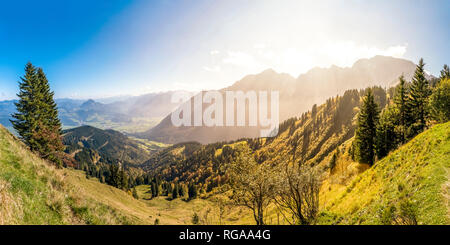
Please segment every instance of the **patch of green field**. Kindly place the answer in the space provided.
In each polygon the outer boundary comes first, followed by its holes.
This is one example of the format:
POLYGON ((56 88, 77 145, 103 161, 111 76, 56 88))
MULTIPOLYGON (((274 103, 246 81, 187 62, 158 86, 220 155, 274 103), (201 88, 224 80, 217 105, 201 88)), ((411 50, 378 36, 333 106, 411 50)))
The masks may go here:
POLYGON ((99 120, 99 119, 89 121, 86 123, 97 128, 106 129, 112 129, 121 132, 131 134, 137 133, 141 133, 146 131, 157 125, 163 118, 159 117, 151 118, 140 118, 136 117, 132 118, 130 122, 122 122, 118 123, 103 119, 99 120))
POLYGON ((171 144, 167 144, 160 142, 152 141, 145 139, 138 138, 134 137, 128 136, 129 138, 138 142, 142 144, 142 148, 150 153, 153 153, 160 150, 171 146, 171 144))

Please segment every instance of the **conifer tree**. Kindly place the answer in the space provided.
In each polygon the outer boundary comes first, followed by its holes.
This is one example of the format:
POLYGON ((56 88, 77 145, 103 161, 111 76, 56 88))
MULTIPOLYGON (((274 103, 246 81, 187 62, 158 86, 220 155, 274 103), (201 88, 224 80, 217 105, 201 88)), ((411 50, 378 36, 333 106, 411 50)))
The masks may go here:
POLYGON ((179 197, 183 197, 185 194, 184 187, 185 186, 181 185, 179 187, 179 197))
POLYGON ((424 65, 423 59, 420 59, 419 63, 416 68, 412 81, 410 88, 409 96, 408 101, 408 108, 411 113, 412 123, 409 129, 409 137, 413 137, 424 130, 426 126, 426 121, 428 114, 428 107, 427 109, 428 101, 428 97, 430 96, 431 92, 428 81, 425 77, 424 65))
POLYGON ((378 121, 379 115, 379 111, 378 106, 375 102, 373 94, 371 89, 369 89, 366 96, 363 98, 363 102, 358 116, 357 128, 355 136, 356 150, 357 160, 362 163, 366 163, 372 165, 375 159, 375 148, 376 132, 376 128, 378 121))
POLYGON ((39 86, 41 91, 43 102, 42 100, 43 106, 43 115, 46 115, 41 118, 41 119, 45 121, 45 124, 51 127, 54 127, 61 132, 61 123, 58 116, 57 104, 55 102, 53 98, 54 97, 54 93, 50 88, 49 83, 44 72, 43 72, 42 68, 38 68, 37 73, 37 77, 39 82, 39 86))
POLYGON ((167 193, 169 196, 169 193, 172 193, 174 188, 172 188, 172 184, 171 183, 167 183, 167 193))
POLYGON ((409 114, 407 105, 408 95, 408 89, 406 85, 406 81, 404 80, 404 76, 402 75, 399 79, 400 83, 399 84, 395 90, 394 102, 398 110, 398 117, 399 124, 396 130, 398 135, 400 143, 404 143, 406 138, 405 136, 406 130, 406 126, 408 122, 408 116, 409 114))
POLYGON ((19 94, 17 94, 19 101, 15 104, 17 112, 12 115, 13 119, 11 122, 14 128, 26 145, 28 145, 32 151, 39 149, 38 144, 33 138, 33 132, 35 132, 38 123, 37 119, 38 109, 38 103, 36 99, 36 94, 38 82, 37 83, 36 69, 31 63, 27 63, 25 69, 25 75, 19 79, 22 79, 19 83, 19 94))
POLYGON ((174 199, 178 198, 179 193, 179 189, 178 184, 175 184, 175 185, 172 192, 172 199, 174 199))
POLYGON ((190 183, 188 190, 188 193, 189 199, 193 199, 197 198, 197 188, 194 183, 190 183))
POLYGON ((433 119, 440 123, 444 123, 450 120, 450 77, 445 79, 441 80, 437 87, 435 89, 433 93, 430 98, 430 109, 431 115, 433 119))
POLYGON ((125 189, 123 190, 128 190, 129 188, 128 176, 124 170, 122 170, 124 169, 120 170, 119 175, 120 183, 118 188, 125 189))
POLYGON ((160 182, 158 178, 156 178, 155 183, 155 196, 159 196, 160 192, 160 182))
POLYGON ((151 188, 152 198, 156 197, 157 195, 155 184, 153 181, 151 184, 151 188))
POLYGON ((53 98, 54 94, 50 89, 49 83, 42 69, 40 68, 36 69, 31 63, 27 63, 25 70, 25 76, 21 78, 21 82, 19 82, 19 87, 20 91, 18 95, 20 101, 16 103, 17 112, 11 116, 15 119, 11 121, 14 128, 25 143, 29 146, 31 150, 36 152, 42 157, 55 163, 59 166, 62 166, 61 156, 64 149, 61 137, 61 124, 58 117, 58 113, 56 104, 53 98))
POLYGON ((135 199, 139 199, 139 197, 137 191, 135 187, 133 187, 132 195, 135 199))
POLYGON ((445 79, 450 79, 450 70, 449 66, 445 64, 443 67, 443 70, 441 70, 440 75, 440 79, 441 81, 445 79))
POLYGON ((390 151, 396 148, 399 143, 401 143, 403 137, 397 134, 396 129, 399 124, 399 119, 400 119, 398 107, 391 105, 382 110, 379 121, 377 125, 376 146, 376 151, 378 159, 385 157, 390 151))

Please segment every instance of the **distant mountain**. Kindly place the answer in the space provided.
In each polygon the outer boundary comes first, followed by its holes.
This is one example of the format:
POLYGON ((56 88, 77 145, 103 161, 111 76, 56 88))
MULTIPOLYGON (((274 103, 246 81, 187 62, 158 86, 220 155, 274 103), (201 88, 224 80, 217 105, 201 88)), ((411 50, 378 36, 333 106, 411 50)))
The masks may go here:
POLYGON ((103 164, 119 163, 127 165, 134 165, 142 163, 146 161, 150 158, 151 154, 163 148, 162 145, 154 144, 144 141, 132 139, 119 132, 112 130, 103 130, 89 126, 84 126, 63 131, 63 142, 66 147, 66 153, 70 154, 81 164, 93 165, 97 166, 103 164))
POLYGON ((129 95, 121 95, 117 96, 103 98, 99 98, 95 100, 99 102, 101 103, 108 104, 110 104, 111 103, 123 101, 133 98, 135 96, 129 95))
MULTIPOLYGON (((87 100, 69 99, 56 99, 59 111, 59 116, 64 128, 71 128, 85 125, 89 125, 104 129, 115 129, 124 132, 131 133, 142 132, 147 130, 157 124, 164 117, 176 108, 181 103, 171 103, 171 96, 174 92, 170 92, 146 94, 139 96, 102 99, 100 101, 113 101, 110 103, 104 103, 91 99, 87 100)), ((14 99, 7 101, 0 101, 0 123, 11 129, 10 119, 15 110, 14 99)))
POLYGON ((11 129, 12 126, 9 120, 11 119, 11 113, 12 115, 15 111, 15 106, 14 102, 17 102, 14 100, 10 100, 6 101, 0 101, 0 124, 1 124, 10 129, 11 129))
MULTIPOLYGON (((287 74, 281 74, 270 69, 255 75, 249 75, 238 81, 231 86, 220 90, 220 92, 229 91, 279 91, 280 97, 280 122, 292 117, 298 116, 309 109, 315 104, 321 104, 328 98, 340 94, 349 89, 361 89, 372 86, 380 86, 384 88, 388 88, 397 83, 398 77, 403 74, 409 81, 415 69, 415 64, 409 60, 383 56, 376 56, 369 59, 358 60, 352 67, 344 68, 333 66, 326 68, 315 68, 295 78, 287 74)), ((234 140, 245 137, 259 137, 260 127, 174 127, 171 122, 170 114, 156 126, 141 135, 142 137, 157 141, 168 143, 175 143, 187 141, 197 141, 203 143, 234 140)), ((203 104, 204 108, 208 105, 203 104)))
POLYGON ((139 96, 129 98, 125 100, 107 104, 107 108, 127 115, 131 117, 152 118, 162 118, 177 108, 181 103, 172 103, 171 100, 173 94, 180 91, 171 91, 167 92, 155 93, 146 94, 139 96))

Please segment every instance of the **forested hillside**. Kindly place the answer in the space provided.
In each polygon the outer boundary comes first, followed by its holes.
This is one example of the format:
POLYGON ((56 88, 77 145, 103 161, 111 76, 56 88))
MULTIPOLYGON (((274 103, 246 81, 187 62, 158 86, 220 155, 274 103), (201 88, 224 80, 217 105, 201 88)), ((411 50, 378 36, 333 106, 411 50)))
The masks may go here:
MULTIPOLYGON (((133 177, 144 174, 139 165, 148 160, 153 154, 166 147, 167 145, 140 139, 134 139, 114 130, 103 130, 88 126, 83 126, 76 128, 63 131, 63 142, 65 146, 65 151, 68 155, 65 165, 71 167, 85 171, 89 176, 96 177, 102 182, 112 183, 113 172, 116 171, 126 179, 118 182, 127 182, 126 187, 124 184, 123 188, 128 189, 128 185, 134 185, 135 180, 133 177)), ((122 184, 114 183, 116 187, 122 184)))
POLYGON ((66 146, 66 152, 74 156, 76 160, 89 164, 95 164, 99 162, 104 163, 119 163, 132 165, 141 163, 149 159, 151 154, 162 148, 162 145, 154 144, 148 142, 132 139, 122 133, 112 130, 103 130, 88 126, 84 126, 73 129, 63 131, 63 142, 66 146))
MULTIPOLYGON (((354 135, 356 125, 354 120, 357 113, 361 98, 367 90, 348 90, 341 96, 330 98, 325 104, 318 106, 314 105, 311 110, 304 114, 299 118, 292 118, 280 124, 278 136, 271 138, 244 139, 235 141, 217 143, 205 145, 201 145, 194 143, 180 143, 155 154, 141 167, 153 176, 158 176, 167 181, 180 181, 188 183, 193 182, 199 185, 200 190, 208 191, 226 182, 225 166, 229 163, 234 161, 237 155, 234 145, 245 145, 251 149, 258 163, 270 164, 281 160, 294 152, 297 159, 308 164, 316 164, 320 162, 338 146, 354 135)), ((387 96, 384 89, 377 87, 373 88, 378 103, 384 106, 387 102, 387 96)))

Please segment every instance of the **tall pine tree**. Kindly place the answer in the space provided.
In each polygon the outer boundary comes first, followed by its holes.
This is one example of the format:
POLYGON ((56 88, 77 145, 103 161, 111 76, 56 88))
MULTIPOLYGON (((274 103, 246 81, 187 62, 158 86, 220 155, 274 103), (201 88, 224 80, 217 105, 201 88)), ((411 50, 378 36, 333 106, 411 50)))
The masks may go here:
POLYGON ((19 83, 19 94, 17 94, 19 101, 15 104, 17 112, 12 115, 13 119, 11 122, 14 128, 19 135, 22 140, 29 146, 32 151, 38 150, 38 145, 35 141, 32 136, 37 127, 38 119, 37 121, 38 107, 38 103, 39 103, 35 97, 38 85, 36 73, 36 69, 31 63, 27 63, 25 70, 25 75, 19 79, 22 79, 19 83))
POLYGON ((440 80, 449 79, 450 79, 450 70, 449 66, 445 64, 443 67, 443 70, 441 70, 440 75, 440 80))
POLYGON ((60 167, 63 147, 61 136, 61 124, 58 118, 58 114, 56 104, 53 99, 53 93, 50 89, 49 83, 41 67, 37 69, 30 63, 25 66, 25 74, 19 83, 19 101, 15 103, 17 112, 12 115, 14 119, 10 121, 22 140, 29 146, 32 151, 36 152, 42 157, 55 163, 60 167))
POLYGON ((178 198, 179 194, 179 187, 177 183, 176 183, 172 191, 172 199, 174 199, 178 198))
POLYGON ((426 120, 428 116, 428 98, 431 93, 431 91, 428 80, 425 77, 425 73, 424 68, 425 64, 422 58, 419 63, 416 67, 416 69, 411 83, 408 101, 408 108, 411 114, 412 123, 408 131, 409 138, 413 137, 424 130, 426 126, 426 120))
POLYGON ((378 105, 375 103, 374 96, 371 89, 369 89, 366 95, 363 99, 363 101, 358 117, 357 128, 355 136, 355 141, 357 160, 362 163, 366 163, 372 165, 375 160, 376 129, 379 117, 379 112, 378 105))
POLYGON ((38 68, 37 72, 37 76, 42 96, 43 115, 45 115, 41 119, 45 121, 46 125, 53 127, 57 130, 61 132, 61 123, 58 116, 57 104, 55 102, 53 98, 55 93, 50 89, 49 83, 44 72, 43 72, 42 68, 38 68))
POLYGON ((406 126, 408 123, 409 115, 407 103, 408 97, 408 89, 405 81, 403 75, 399 78, 400 83, 398 85, 395 90, 394 102, 396 107, 398 110, 398 117, 399 124, 396 129, 396 133, 399 138, 400 143, 405 143, 406 137, 406 126))
POLYGON ((402 138, 401 132, 397 129, 400 124, 399 119, 401 118, 399 114, 398 106, 390 105, 384 108, 380 116, 377 126, 376 147, 376 151, 378 159, 385 157, 389 152, 397 147, 397 145, 402 143, 402 138))
POLYGON ((57 106, 53 98, 54 94, 51 90, 45 74, 41 68, 37 68, 38 92, 40 112, 38 116, 39 120, 39 130, 35 134, 36 139, 39 141, 39 151, 41 155, 51 161, 61 165, 61 154, 64 149, 61 136, 62 132, 61 124, 58 115, 57 106))

